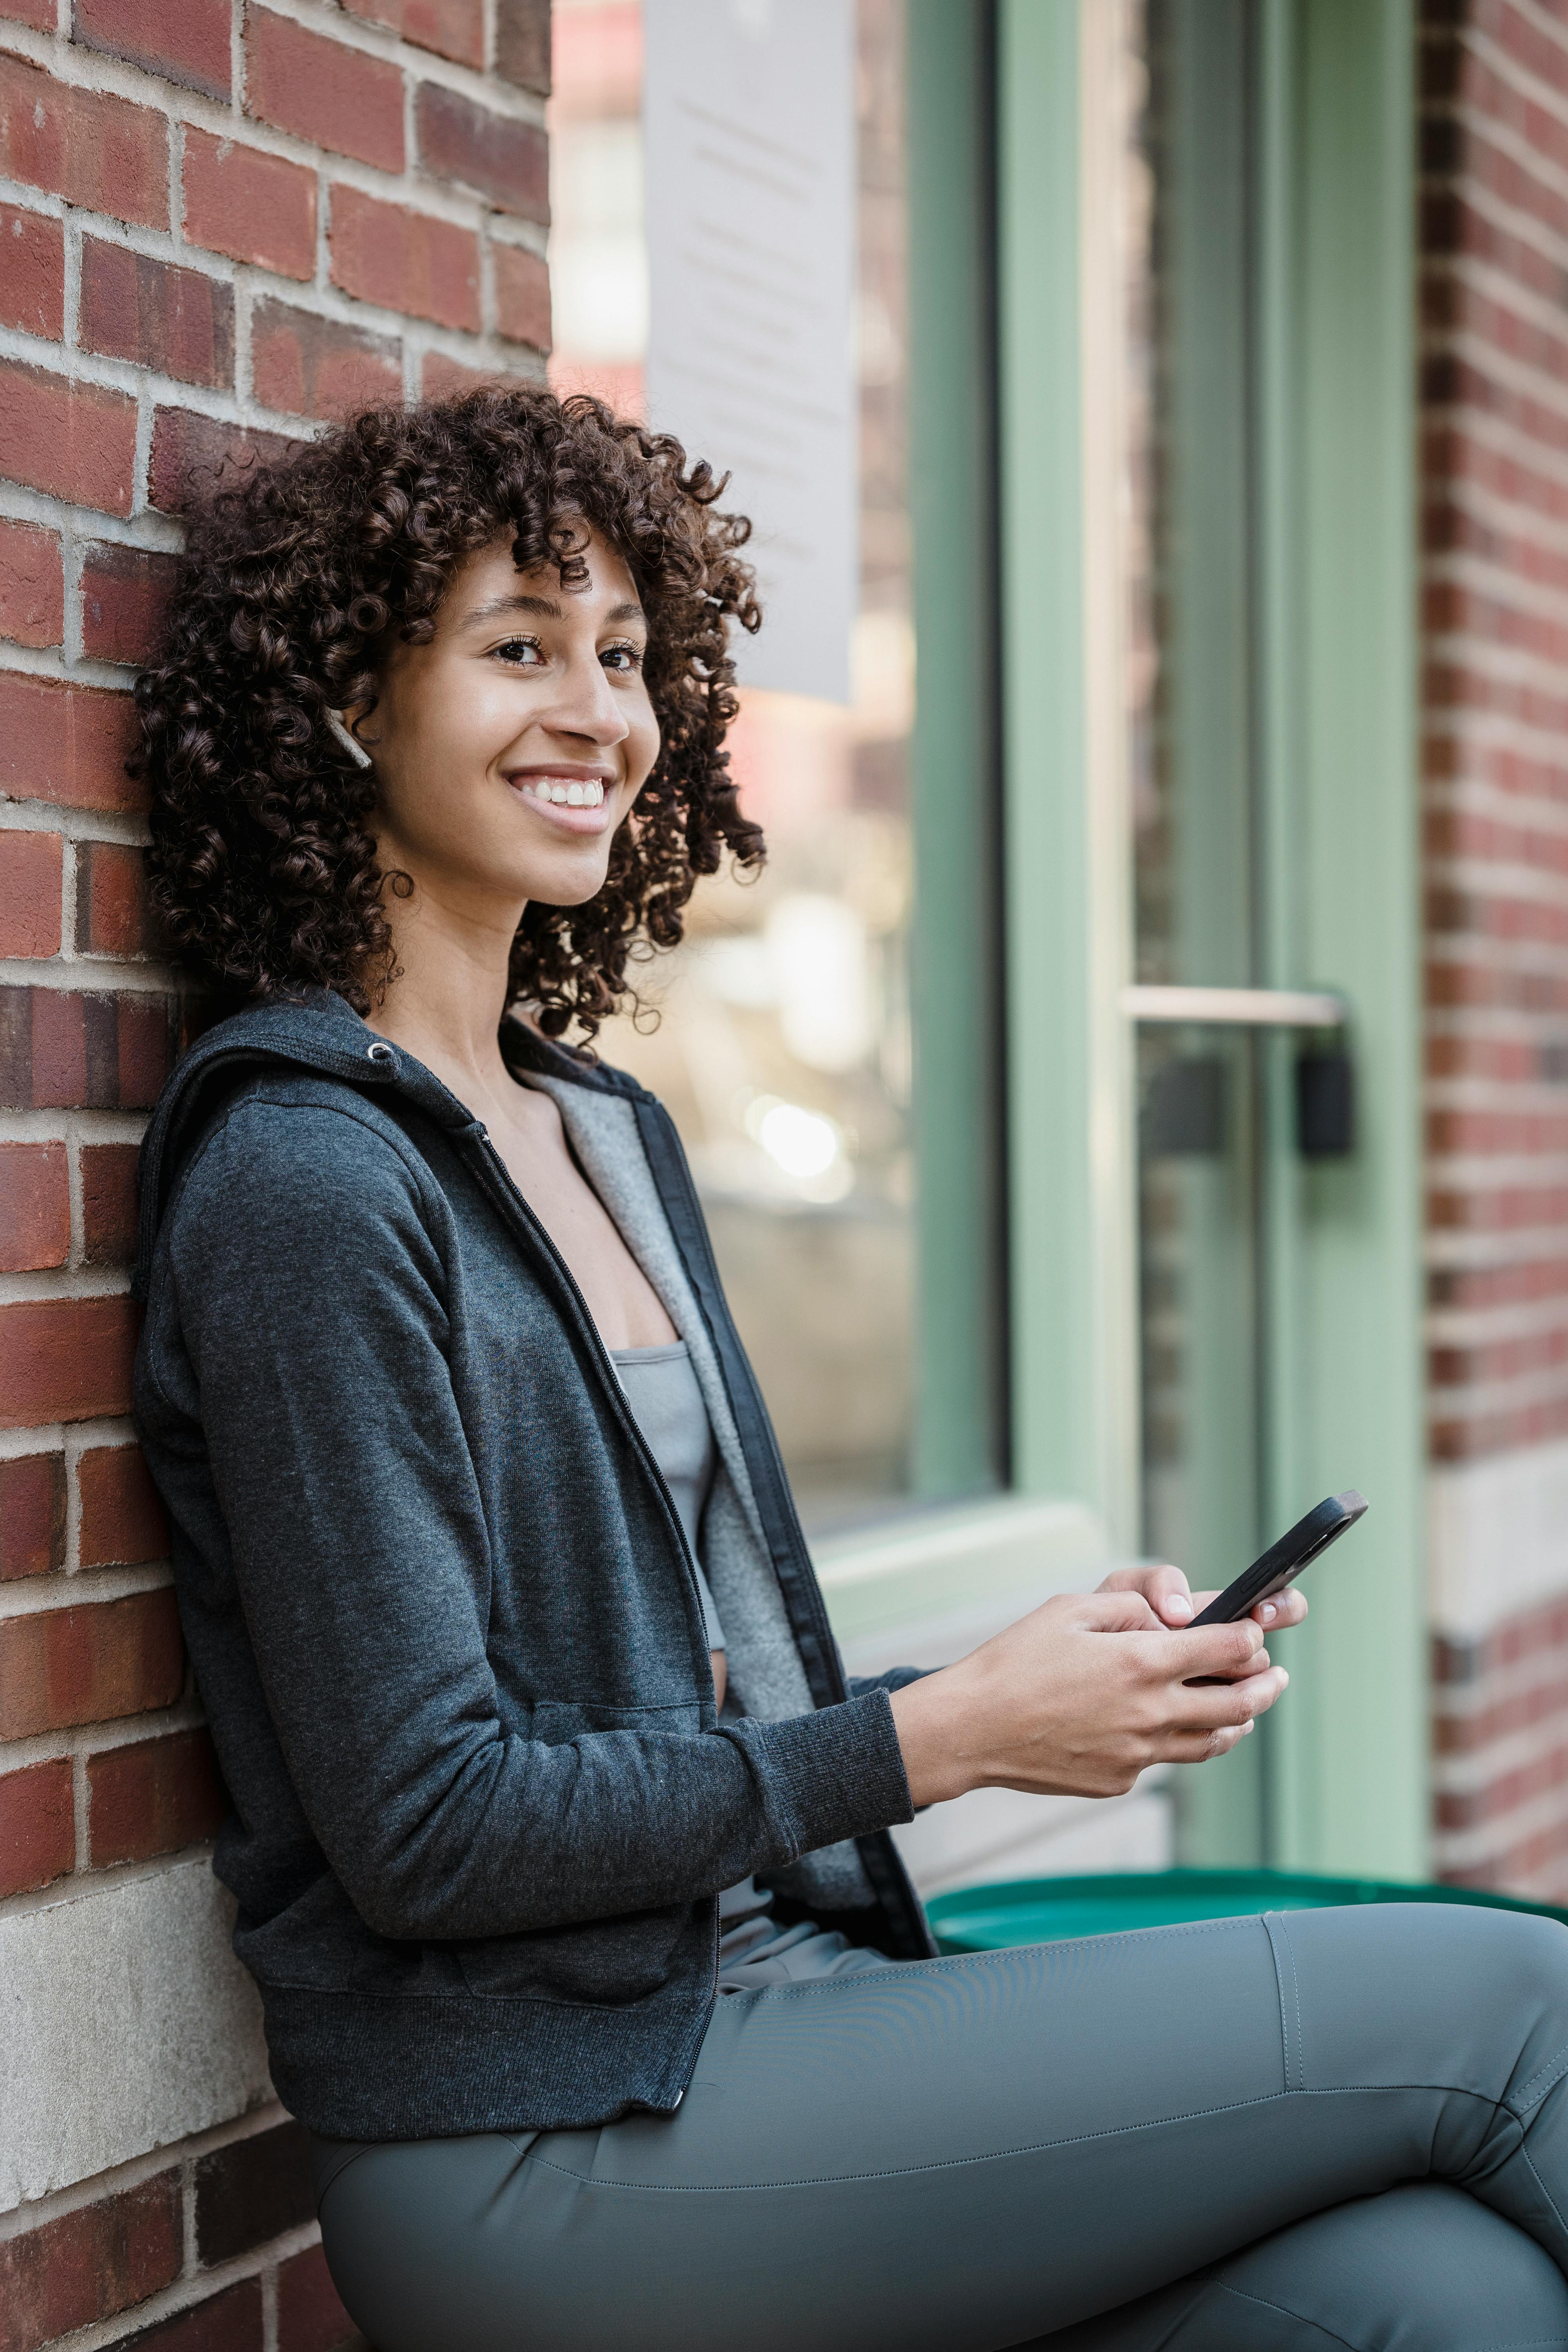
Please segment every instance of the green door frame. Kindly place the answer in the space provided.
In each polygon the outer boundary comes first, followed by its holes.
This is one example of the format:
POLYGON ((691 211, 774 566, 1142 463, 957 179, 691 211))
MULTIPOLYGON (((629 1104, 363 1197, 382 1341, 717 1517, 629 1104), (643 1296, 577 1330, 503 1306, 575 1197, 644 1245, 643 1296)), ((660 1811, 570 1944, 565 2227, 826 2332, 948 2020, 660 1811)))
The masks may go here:
POLYGON ((1357 1552, 1314 1588, 1312 1619, 1293 1643, 1294 1687, 1265 1749, 1268 1852, 1281 1865, 1421 1877, 1429 1870, 1420 1098, 1422 1044, 1417 769, 1414 72, 1416 38, 1411 0, 1264 0, 1266 108, 1276 166, 1267 200, 1263 345, 1266 534, 1279 552, 1265 604, 1266 794, 1270 812, 1271 981, 1331 977, 1351 1000, 1360 1135, 1351 1159, 1310 1166, 1276 1150, 1271 1485, 1277 1519, 1343 1484, 1362 1484, 1373 1503, 1357 1552))
MULTIPOLYGON (((1355 1558, 1314 1586, 1312 1623, 1292 1641, 1293 1691, 1268 1733, 1265 1815, 1268 1858, 1291 1866, 1420 1876, 1427 1862, 1420 1255, 1418 868, 1415 782, 1412 0, 1260 0, 1268 161, 1263 241, 1264 770, 1273 982, 1335 983, 1351 997, 1361 1104, 1359 1148, 1346 1164, 1305 1169, 1276 1134, 1268 1494, 1279 1518, 1331 1487, 1362 1482, 1375 1506, 1355 1558)), ((1128 1546, 1135 1543, 1135 1332, 1130 1326, 1132 1103, 1117 993, 1125 971, 1129 843, 1122 834, 1121 887, 1109 867, 1106 742, 1121 714, 1105 707, 1103 434, 1084 381, 1116 256, 1105 235, 1102 89, 1085 86, 1103 66, 1111 0, 996 0, 997 414, 1011 1424, 1014 1486, 1089 1501, 1128 1546)), ((1273 1094, 1278 1121, 1289 1118, 1289 1070, 1280 1055, 1273 1094)), ((932 681, 922 639, 922 703, 932 681)))

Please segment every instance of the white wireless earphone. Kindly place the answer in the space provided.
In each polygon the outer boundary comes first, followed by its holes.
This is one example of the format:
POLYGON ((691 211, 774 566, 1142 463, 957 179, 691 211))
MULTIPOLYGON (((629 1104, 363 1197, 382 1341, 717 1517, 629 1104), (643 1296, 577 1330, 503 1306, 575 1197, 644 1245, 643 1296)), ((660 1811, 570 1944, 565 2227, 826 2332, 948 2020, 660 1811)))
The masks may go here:
POLYGON ((368 769, 373 764, 371 755, 358 740, 347 724, 341 711, 330 709, 326 714, 330 728, 357 765, 368 769))

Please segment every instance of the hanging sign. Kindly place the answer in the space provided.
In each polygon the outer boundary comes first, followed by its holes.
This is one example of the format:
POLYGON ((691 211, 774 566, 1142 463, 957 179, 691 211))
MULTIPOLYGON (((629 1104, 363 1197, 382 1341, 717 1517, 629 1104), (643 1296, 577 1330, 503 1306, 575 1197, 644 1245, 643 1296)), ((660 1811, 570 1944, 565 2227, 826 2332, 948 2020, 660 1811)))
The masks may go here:
POLYGON ((854 0, 645 0, 644 156, 650 304, 646 383, 648 420, 733 478, 721 504, 749 515, 765 623, 755 641, 737 634, 737 664, 743 683, 839 701, 849 700, 849 644, 858 591, 858 398, 852 352, 857 209, 854 0))

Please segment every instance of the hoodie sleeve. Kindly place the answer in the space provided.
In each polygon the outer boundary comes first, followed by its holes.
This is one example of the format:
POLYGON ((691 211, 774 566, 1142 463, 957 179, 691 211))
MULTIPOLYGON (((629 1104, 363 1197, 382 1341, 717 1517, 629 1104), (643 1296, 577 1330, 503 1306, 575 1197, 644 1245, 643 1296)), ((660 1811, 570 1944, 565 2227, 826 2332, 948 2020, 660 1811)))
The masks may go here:
POLYGON ((170 1216, 169 1265, 217 1505, 232 1548, 233 1572, 271 1720, 310 1827, 360 1914, 375 1931, 401 1939, 493 1937, 692 1900, 826 1843, 911 1818, 909 1790, 885 1688, 784 1722, 738 1721, 710 1732, 606 1731, 549 1745, 502 1727, 482 1612, 491 1542, 450 1369, 444 1204, 413 1155, 349 1110, 249 1099, 232 1112, 188 1172, 170 1216))

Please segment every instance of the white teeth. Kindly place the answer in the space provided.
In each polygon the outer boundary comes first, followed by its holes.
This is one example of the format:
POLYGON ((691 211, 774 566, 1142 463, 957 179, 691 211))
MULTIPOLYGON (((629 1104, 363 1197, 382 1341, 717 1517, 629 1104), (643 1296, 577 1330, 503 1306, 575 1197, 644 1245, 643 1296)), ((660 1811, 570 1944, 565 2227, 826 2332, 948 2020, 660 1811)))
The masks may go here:
POLYGON ((601 780, 594 780, 568 784, 540 779, 522 787, 528 794, 545 803, 594 808, 604 805, 605 787, 601 780))

